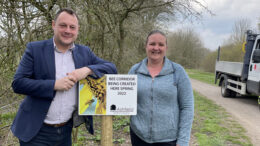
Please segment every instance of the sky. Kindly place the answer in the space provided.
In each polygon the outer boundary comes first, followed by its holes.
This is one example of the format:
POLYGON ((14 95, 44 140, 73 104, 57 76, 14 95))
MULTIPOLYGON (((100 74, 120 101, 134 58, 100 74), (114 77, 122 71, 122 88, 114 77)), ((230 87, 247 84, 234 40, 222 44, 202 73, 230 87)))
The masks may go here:
MULTIPOLYGON (((246 19, 250 21, 251 29, 259 32, 257 24, 260 23, 260 0, 197 0, 206 6, 216 15, 213 16, 205 11, 203 11, 202 19, 198 21, 193 22, 185 21, 181 24, 178 22, 172 24, 169 27, 171 31, 175 31, 177 29, 185 28, 187 27, 192 28, 199 34, 202 41, 205 47, 211 50, 215 50, 225 42, 230 36, 232 32, 235 22, 242 19, 246 19)), ((197 9, 200 11, 202 9, 197 9)))

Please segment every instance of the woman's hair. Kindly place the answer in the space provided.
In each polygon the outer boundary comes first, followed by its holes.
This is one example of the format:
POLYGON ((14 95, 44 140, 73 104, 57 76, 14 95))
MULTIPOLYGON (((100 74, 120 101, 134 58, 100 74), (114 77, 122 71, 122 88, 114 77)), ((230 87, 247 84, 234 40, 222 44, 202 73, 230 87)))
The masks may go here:
POLYGON ((162 31, 158 30, 154 30, 152 31, 148 34, 148 35, 146 39, 146 45, 148 41, 148 40, 151 35, 159 33, 160 34, 166 38, 166 45, 167 43, 167 37, 166 36, 162 31))

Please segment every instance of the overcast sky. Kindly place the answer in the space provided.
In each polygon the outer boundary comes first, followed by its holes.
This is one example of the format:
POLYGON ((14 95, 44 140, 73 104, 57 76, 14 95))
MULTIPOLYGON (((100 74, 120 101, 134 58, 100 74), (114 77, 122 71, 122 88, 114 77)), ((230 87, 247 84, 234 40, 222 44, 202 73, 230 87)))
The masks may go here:
POLYGON ((250 19, 251 29, 257 30, 257 24, 260 20, 260 0, 199 0, 203 4, 207 6, 216 16, 211 16, 204 12, 203 17, 200 22, 194 22, 191 24, 190 22, 186 22, 183 24, 173 24, 169 26, 170 30, 175 30, 179 28, 191 27, 199 34, 201 39, 203 42, 205 47, 211 50, 216 50, 219 45, 222 45, 225 40, 227 40, 232 32, 232 29, 236 21, 243 19, 250 19))

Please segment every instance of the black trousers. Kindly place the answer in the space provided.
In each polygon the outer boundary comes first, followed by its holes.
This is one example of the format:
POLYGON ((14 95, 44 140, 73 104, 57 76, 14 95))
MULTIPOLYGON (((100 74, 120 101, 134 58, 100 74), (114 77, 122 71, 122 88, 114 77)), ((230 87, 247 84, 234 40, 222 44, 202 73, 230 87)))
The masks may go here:
POLYGON ((139 138, 132 130, 130 127, 130 134, 131 138, 132 146, 176 146, 176 141, 178 140, 168 142, 152 143, 148 143, 139 138))

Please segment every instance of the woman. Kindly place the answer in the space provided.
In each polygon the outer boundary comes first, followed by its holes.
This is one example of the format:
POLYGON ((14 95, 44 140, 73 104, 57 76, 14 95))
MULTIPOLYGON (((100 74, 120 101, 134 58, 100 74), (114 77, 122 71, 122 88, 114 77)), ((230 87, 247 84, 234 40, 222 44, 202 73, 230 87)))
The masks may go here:
POLYGON ((189 142, 194 112, 194 108, 193 91, 188 77, 182 66, 171 61, 166 57, 167 41, 165 34, 159 30, 154 30, 147 35, 146 46, 146 50, 147 58, 135 65, 130 69, 129 74, 137 74, 138 78, 138 96, 137 115, 130 118, 130 132, 132 144, 134 146, 156 145, 161 146, 188 146, 189 142))

